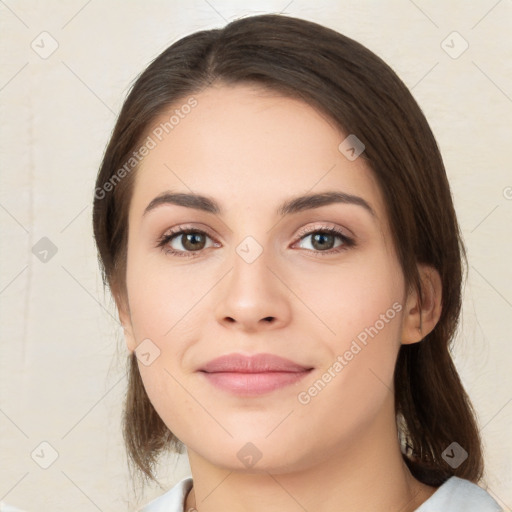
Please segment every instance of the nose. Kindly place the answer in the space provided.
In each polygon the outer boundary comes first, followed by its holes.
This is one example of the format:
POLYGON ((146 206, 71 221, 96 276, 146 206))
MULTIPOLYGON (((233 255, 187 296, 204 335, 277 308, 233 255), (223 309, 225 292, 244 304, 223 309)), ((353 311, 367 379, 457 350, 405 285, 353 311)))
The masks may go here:
POLYGON ((283 283, 284 279, 277 277, 280 271, 269 266, 270 261, 264 249, 259 257, 250 263, 246 261, 235 252, 232 268, 221 284, 220 297, 216 307, 216 320, 228 328, 240 330, 246 332, 254 332, 274 329, 283 327, 290 321, 291 311, 286 287, 283 283))

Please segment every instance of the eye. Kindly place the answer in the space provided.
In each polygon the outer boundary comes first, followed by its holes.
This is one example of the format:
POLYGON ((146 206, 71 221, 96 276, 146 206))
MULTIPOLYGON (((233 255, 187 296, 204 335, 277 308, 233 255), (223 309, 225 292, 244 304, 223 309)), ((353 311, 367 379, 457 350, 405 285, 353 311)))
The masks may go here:
MULTIPOLYGON (((206 246, 207 240, 213 240, 205 231, 195 228, 178 226, 178 227, 160 237, 157 242, 157 246, 165 253, 181 257, 198 257, 203 249, 221 245, 216 242, 206 246)), ((299 242, 311 237, 310 245, 313 249, 305 248, 309 251, 322 256, 336 254, 356 245, 355 241, 346 235, 339 229, 332 227, 323 227, 310 230, 304 230, 299 233, 299 242), (336 239, 341 242, 335 245, 336 239)))
POLYGON ((306 232, 302 231, 299 233, 301 241, 311 237, 310 247, 311 245, 312 249, 307 249, 322 256, 335 254, 345 250, 356 245, 354 240, 346 235, 339 229, 332 227, 323 227, 307 231, 306 232), (335 244, 336 239, 340 240, 340 244, 336 245, 335 244))
POLYGON ((204 231, 196 228, 183 228, 180 226, 169 233, 164 234, 157 242, 157 247, 159 247, 167 254, 172 254, 177 256, 190 257, 198 256, 200 251, 211 246, 206 246, 206 239, 211 239, 209 235, 204 231))

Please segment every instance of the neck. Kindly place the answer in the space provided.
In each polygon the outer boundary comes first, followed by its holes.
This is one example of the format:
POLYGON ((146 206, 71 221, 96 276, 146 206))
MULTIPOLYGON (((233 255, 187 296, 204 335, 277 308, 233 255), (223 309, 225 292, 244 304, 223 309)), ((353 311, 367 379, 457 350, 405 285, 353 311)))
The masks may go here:
POLYGON ((382 415, 371 425, 360 433, 345 446, 330 449, 317 463, 304 470, 274 473, 271 468, 261 468, 259 473, 242 472, 237 469, 228 470, 214 466, 189 448, 188 452, 194 484, 193 488, 187 497, 185 511, 196 510, 200 512, 255 512, 263 510, 286 512, 312 510, 316 512, 362 511, 375 512, 412 512, 434 493, 435 488, 422 484, 411 475, 401 455, 393 413, 391 419, 382 415))

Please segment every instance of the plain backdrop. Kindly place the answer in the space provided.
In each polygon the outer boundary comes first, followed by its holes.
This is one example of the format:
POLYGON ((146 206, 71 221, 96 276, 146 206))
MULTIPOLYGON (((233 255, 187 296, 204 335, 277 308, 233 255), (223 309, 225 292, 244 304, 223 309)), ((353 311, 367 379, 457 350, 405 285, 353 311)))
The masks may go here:
MULTIPOLYGON (((288 0, 240 2, 221 0, 167 1, 75 0, 66 2, 0 0, 0 100, 1 104, 0 247, 0 387, 0 500, 28 511, 127 511, 136 506, 121 435, 121 410, 126 387, 125 368, 126 350, 110 295, 103 293, 92 234, 91 214, 95 176, 117 115, 133 79, 167 46, 195 30, 221 27, 238 16, 277 11, 323 24, 355 39, 382 57, 409 87, 428 118, 443 155, 469 259, 469 277, 465 288, 462 322, 454 348, 455 362, 476 410, 485 447, 486 473, 483 485, 508 512, 512 506, 512 335, 512 236, 512 38, 512 2, 491 0, 438 2, 419 0, 370 1, 288 0)), ((185 457, 168 457, 158 471, 164 488, 150 487, 141 501, 146 502, 187 474, 189 468, 185 457)))

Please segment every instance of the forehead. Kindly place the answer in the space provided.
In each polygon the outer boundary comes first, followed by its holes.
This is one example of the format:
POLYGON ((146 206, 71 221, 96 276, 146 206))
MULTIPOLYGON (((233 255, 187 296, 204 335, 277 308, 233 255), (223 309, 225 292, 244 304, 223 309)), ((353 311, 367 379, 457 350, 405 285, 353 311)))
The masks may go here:
POLYGON ((250 85, 222 86, 209 88, 179 101, 156 118, 147 133, 153 147, 143 159, 137 171, 131 206, 131 215, 140 217, 150 201, 167 190, 194 192, 216 198, 219 204, 235 209, 251 209, 260 213, 267 208, 269 213, 275 214, 277 206, 293 196, 335 190, 362 197, 371 204, 379 219, 384 214, 381 194, 371 170, 362 157, 350 162, 338 148, 348 134, 343 133, 332 120, 304 102, 250 85))

